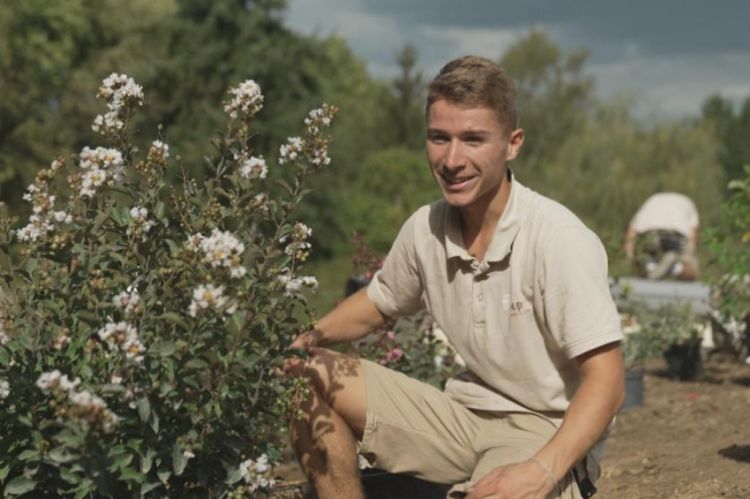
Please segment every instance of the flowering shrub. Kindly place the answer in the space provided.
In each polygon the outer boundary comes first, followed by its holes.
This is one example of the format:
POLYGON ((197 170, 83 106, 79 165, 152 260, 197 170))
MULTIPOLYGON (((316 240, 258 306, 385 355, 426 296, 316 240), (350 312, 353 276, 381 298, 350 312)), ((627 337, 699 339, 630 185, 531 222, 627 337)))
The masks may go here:
POLYGON ((206 497, 236 496, 272 486, 271 464, 280 458, 278 435, 298 382, 275 376, 293 336, 308 325, 309 316, 303 292, 316 286, 315 278, 299 274, 310 250, 310 229, 291 216, 303 196, 304 177, 329 163, 327 130, 337 109, 326 105, 307 116, 304 136, 291 139, 279 149, 281 167, 271 175, 265 159, 251 155, 252 121, 264 103, 260 88, 251 79, 230 90, 224 107, 229 116, 227 129, 214 143, 217 152, 206 161, 210 175, 201 183, 182 172, 181 186, 166 183, 165 170, 182 166, 162 136, 150 144, 144 154, 131 142, 130 125, 134 114, 144 101, 143 89, 126 75, 114 74, 105 79, 97 95, 107 104, 107 112, 95 118, 92 128, 111 143, 109 147, 86 147, 73 159, 58 158, 38 174, 24 197, 34 208, 28 224, 15 231, 11 220, 0 221, 0 247, 4 253, 3 286, 0 296, 0 480, 5 498, 33 491, 39 496, 206 497))

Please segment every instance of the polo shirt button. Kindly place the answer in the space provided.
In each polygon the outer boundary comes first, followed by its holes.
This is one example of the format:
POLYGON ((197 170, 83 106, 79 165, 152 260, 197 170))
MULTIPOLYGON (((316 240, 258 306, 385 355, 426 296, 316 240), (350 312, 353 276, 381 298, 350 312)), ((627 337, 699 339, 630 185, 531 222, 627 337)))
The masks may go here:
POLYGON ((483 300, 483 294, 481 293, 479 293, 477 297, 478 300, 481 301, 483 300))

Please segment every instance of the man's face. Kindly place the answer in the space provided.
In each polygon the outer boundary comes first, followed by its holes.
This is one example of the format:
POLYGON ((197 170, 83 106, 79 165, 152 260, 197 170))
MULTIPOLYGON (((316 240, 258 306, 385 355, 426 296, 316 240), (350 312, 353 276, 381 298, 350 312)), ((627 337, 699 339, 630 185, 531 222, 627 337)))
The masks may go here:
POLYGON ((461 208, 488 203, 494 198, 507 172, 507 162, 515 158, 523 142, 523 131, 519 129, 507 134, 495 111, 488 107, 464 107, 452 104, 445 100, 438 100, 429 107, 427 118, 427 139, 426 146, 428 162, 448 204, 461 208))

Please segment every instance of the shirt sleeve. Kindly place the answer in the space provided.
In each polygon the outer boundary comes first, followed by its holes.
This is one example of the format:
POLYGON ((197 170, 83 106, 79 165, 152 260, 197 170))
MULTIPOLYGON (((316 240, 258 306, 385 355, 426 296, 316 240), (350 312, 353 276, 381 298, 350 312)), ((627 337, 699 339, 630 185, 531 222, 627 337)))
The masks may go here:
POLYGON ((420 277, 415 245, 416 241, 415 230, 417 212, 404 223, 385 260, 381 269, 376 273, 368 286, 367 292, 368 296, 381 313, 392 318, 413 314, 423 307, 422 302, 422 283, 420 277))
POLYGON ((563 228, 556 231, 542 248, 541 283, 544 295, 544 312, 549 332, 569 359, 609 343, 622 340, 622 335, 619 316, 609 288, 606 252, 598 238, 586 228, 563 228))

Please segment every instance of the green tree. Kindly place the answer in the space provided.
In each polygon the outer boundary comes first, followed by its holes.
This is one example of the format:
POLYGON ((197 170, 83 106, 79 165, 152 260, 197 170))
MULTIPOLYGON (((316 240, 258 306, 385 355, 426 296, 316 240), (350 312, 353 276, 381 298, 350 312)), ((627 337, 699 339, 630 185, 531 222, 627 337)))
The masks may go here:
POLYGON ((341 225, 352 231, 360 232, 369 246, 381 254, 387 252, 400 227, 416 209, 439 198, 440 196, 430 172, 424 153, 402 148, 391 148, 372 154, 363 163, 362 173, 347 192, 342 194, 341 201, 347 209, 343 211, 341 225))
POLYGON ((737 112, 730 101, 718 95, 714 95, 706 99, 702 107, 702 118, 711 125, 718 139, 722 145, 721 160, 727 179, 736 179, 743 178, 744 174, 743 165, 750 163, 750 143, 747 139, 750 134, 750 96, 746 100, 737 112))
POLYGON ((393 146, 401 146, 413 149, 422 149, 424 142, 424 85, 422 72, 417 69, 418 53, 414 46, 406 44, 395 56, 399 69, 399 75, 390 83, 393 97, 390 102, 390 113, 389 117, 392 121, 391 128, 395 135, 393 142, 393 146))
POLYGON ((526 140, 520 161, 527 169, 535 171, 545 167, 544 163, 565 141, 572 134, 585 123, 586 117, 595 101, 593 95, 593 79, 582 72, 587 56, 586 51, 572 51, 565 54, 543 31, 533 30, 521 39, 502 56, 500 62, 516 84, 519 119, 519 126, 526 130, 526 140))

